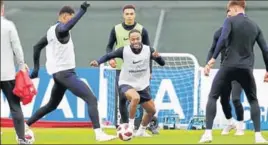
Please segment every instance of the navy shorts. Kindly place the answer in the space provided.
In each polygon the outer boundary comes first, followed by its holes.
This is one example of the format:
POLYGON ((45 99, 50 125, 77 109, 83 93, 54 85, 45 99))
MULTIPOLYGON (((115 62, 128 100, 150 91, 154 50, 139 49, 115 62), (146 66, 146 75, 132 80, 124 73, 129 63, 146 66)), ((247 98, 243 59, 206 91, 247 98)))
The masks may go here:
MULTIPOLYGON (((142 104, 146 102, 151 100, 152 98, 150 94, 150 90, 149 86, 143 90, 139 91, 137 91, 140 96, 140 100, 139 104, 142 104)), ((120 93, 124 94, 126 92, 130 89, 133 89, 133 87, 129 85, 120 85, 119 88, 120 93)))

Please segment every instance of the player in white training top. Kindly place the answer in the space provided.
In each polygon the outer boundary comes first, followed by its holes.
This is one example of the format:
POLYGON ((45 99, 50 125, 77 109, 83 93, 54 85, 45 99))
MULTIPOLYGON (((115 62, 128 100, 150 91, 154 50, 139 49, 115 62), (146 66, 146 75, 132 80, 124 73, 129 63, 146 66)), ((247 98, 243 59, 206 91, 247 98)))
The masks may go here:
POLYGON ((118 48, 117 50, 102 56, 99 60, 95 60, 90 63, 91 66, 97 66, 111 59, 116 58, 122 58, 124 62, 122 68, 119 79, 119 93, 123 93, 127 98, 130 102, 129 120, 129 124, 134 131, 134 122, 136 111, 137 105, 141 104, 146 111, 144 115, 140 126, 138 130, 134 136, 149 136, 145 131, 148 124, 150 122, 156 111, 155 106, 149 91, 150 79, 150 70, 152 66, 150 63, 151 59, 155 60, 161 66, 165 65, 165 62, 159 54, 159 53, 149 46, 142 44, 141 35, 140 31, 134 29, 129 32, 129 36, 130 44, 124 47, 118 48))
POLYGON ((31 75, 31 78, 35 78, 38 77, 39 65, 39 60, 42 48, 46 48, 46 55, 47 59, 46 66, 47 72, 53 77, 54 83, 51 93, 51 97, 47 104, 38 109, 26 122, 26 127, 33 125, 33 124, 43 117, 56 109, 60 103, 66 91, 68 90, 76 96, 81 98, 87 105, 87 112, 89 116, 92 123, 95 134, 95 139, 98 141, 106 141, 111 140, 117 137, 110 135, 108 135, 102 131, 100 124, 99 117, 99 113, 97 105, 97 99, 94 95, 90 88, 78 77, 75 71, 75 49, 70 31, 86 12, 90 4, 86 2, 81 4, 79 11, 75 14, 74 9, 69 6, 65 6, 61 9, 59 13, 58 22, 50 27, 47 32, 45 36, 34 46, 34 70, 31 75))

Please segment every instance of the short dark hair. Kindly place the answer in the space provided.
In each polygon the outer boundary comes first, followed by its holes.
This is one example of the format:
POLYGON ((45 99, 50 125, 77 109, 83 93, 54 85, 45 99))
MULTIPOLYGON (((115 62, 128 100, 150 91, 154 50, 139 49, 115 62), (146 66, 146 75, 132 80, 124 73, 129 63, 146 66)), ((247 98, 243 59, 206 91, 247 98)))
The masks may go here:
POLYGON ((141 32, 140 31, 136 29, 132 29, 129 33, 129 38, 132 33, 137 33, 141 34, 141 32))
POLYGON ((75 12, 73 8, 69 6, 64 6, 64 8, 63 6, 59 12, 59 15, 64 14, 62 13, 74 14, 75 12))
POLYGON ((125 9, 133 9, 135 12, 135 8, 136 9, 134 5, 133 5, 127 4, 129 5, 125 5, 122 10, 124 13, 125 9))
POLYGON ((246 4, 245 0, 230 0, 228 4, 228 7, 232 6, 236 6, 234 5, 239 6, 245 9, 246 5, 246 4))

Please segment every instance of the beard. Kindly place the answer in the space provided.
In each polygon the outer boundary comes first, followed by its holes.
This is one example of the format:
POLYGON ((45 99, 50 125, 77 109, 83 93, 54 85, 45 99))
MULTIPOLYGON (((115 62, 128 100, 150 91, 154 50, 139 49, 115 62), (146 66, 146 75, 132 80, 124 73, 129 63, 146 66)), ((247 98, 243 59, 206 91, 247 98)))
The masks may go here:
POLYGON ((142 48, 142 43, 137 43, 135 44, 131 44, 130 46, 133 52, 133 53, 138 54, 141 52, 142 48))

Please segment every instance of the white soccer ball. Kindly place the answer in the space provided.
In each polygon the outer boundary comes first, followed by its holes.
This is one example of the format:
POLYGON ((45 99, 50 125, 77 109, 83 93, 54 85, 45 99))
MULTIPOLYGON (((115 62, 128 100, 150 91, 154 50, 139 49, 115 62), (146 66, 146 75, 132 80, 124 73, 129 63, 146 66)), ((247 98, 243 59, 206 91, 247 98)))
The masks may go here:
POLYGON ((34 134, 32 130, 31 131, 30 129, 26 131, 25 134, 25 139, 31 144, 33 144, 35 140, 34 134))
POLYGON ((117 130, 117 134, 118 138, 124 141, 128 141, 132 139, 134 132, 133 134, 133 129, 131 129, 127 123, 123 124, 122 124, 118 126, 117 130))
MULTIPOLYGON (((32 130, 28 129, 29 130, 25 131, 25 138, 27 142, 27 143, 32 144, 34 143, 35 139, 34 134, 32 130)), ((16 140, 18 141, 18 136, 16 136, 16 140)))

